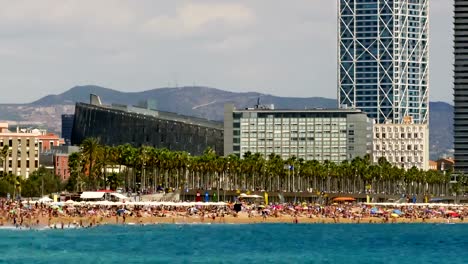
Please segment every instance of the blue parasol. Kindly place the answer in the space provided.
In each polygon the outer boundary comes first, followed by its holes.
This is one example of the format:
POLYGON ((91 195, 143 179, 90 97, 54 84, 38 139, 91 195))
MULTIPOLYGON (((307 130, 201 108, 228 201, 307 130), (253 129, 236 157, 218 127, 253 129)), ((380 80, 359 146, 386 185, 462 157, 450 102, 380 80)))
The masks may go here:
POLYGON ((402 215, 403 213, 403 212, 397 209, 396 209, 392 211, 394 212, 392 213, 394 213, 398 215, 402 215))

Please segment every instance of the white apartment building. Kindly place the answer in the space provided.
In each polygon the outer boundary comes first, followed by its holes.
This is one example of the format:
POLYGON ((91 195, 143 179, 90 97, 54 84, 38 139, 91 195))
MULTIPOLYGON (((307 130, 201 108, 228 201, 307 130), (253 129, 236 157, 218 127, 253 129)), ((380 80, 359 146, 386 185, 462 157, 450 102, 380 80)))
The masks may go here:
POLYGON ((374 124, 373 129, 373 159, 376 164, 381 157, 385 157, 387 161, 402 168, 407 169, 414 167, 421 169, 427 170, 429 162, 429 130, 427 124, 407 124, 374 124))

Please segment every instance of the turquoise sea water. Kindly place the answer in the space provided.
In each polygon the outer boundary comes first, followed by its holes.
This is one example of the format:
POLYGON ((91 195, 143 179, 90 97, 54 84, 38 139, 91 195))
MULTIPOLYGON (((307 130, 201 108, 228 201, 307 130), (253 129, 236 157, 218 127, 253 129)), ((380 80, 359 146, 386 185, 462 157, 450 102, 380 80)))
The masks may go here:
POLYGON ((0 230, 0 263, 172 263, 400 263, 468 263, 468 225, 458 224, 449 225, 443 224, 357 224, 255 224, 243 225, 199 224, 195 225, 114 226, 105 226, 89 229, 61 230, 0 230))

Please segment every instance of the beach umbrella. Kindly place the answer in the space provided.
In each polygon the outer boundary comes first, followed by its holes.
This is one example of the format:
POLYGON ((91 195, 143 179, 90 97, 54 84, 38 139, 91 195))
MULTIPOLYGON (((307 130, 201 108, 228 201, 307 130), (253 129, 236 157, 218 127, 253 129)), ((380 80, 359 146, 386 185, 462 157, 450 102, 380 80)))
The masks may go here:
POLYGON ((446 214, 452 217, 459 217, 459 214, 457 212, 453 211, 449 210, 451 211, 447 211, 446 214))
POLYGON ((393 213, 398 215, 402 215, 404 213, 400 210, 396 209, 392 211, 394 212, 393 213))
POLYGON ((391 217, 396 218, 400 217, 399 216, 398 214, 394 213, 393 214, 392 212, 391 217))

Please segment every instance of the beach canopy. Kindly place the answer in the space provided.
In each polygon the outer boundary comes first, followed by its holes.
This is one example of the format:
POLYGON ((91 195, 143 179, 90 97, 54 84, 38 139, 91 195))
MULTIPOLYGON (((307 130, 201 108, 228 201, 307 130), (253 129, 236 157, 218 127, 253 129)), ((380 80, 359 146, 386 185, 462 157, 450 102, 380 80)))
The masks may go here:
POLYGON ((344 201, 355 201, 356 199, 352 197, 337 197, 333 198, 333 201, 337 202, 344 201))
POLYGON ((248 195, 244 193, 241 193, 240 196, 242 198, 249 198, 260 199, 264 199, 263 197, 259 195, 254 195, 256 194, 252 195, 248 195))
POLYGON ((105 193, 106 192, 83 192, 80 196, 81 199, 102 199, 104 197, 105 193))
POLYGON ((53 201, 52 199, 46 196, 43 197, 38 200, 38 202, 44 203, 48 203, 53 201))
POLYGON ((121 200, 126 200, 130 199, 128 197, 123 195, 119 193, 110 193, 110 195, 115 197, 121 200))

